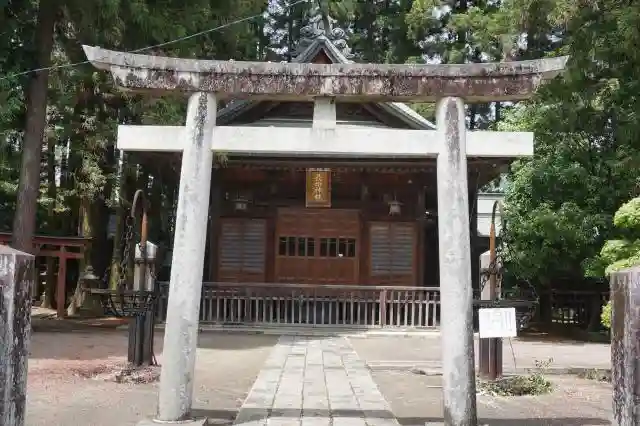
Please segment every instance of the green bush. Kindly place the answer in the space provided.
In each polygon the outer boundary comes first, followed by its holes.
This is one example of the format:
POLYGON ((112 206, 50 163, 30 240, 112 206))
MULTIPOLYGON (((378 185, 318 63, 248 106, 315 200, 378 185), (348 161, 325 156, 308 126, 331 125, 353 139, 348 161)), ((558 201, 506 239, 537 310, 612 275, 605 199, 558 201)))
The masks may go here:
POLYGON ((610 301, 603 307, 601 315, 601 321, 602 325, 608 329, 612 328, 611 327, 611 301, 610 301))
MULTIPOLYGON (((640 264, 640 197, 636 197, 621 206, 615 214, 613 222, 623 239, 613 239, 606 241, 595 264, 606 265, 605 274, 609 277, 613 272, 631 267, 640 264)), ((611 327, 611 301, 603 307, 601 314, 601 324, 609 330, 611 327)))

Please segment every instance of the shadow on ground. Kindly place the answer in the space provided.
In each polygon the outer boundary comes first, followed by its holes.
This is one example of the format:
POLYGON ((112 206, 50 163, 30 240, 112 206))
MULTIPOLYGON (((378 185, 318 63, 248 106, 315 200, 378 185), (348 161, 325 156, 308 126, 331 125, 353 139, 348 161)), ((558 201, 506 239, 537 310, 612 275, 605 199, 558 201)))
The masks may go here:
POLYGON ((545 329, 541 328, 539 329, 531 328, 520 333, 518 337, 520 340, 527 341, 547 342, 551 343, 555 342, 567 344, 573 344, 580 345, 586 343, 610 343, 610 338, 609 333, 602 331, 591 332, 578 328, 560 327, 545 329))
MULTIPOLYGON (((89 320, 64 320, 46 319, 37 321, 32 330, 30 353, 30 359, 87 360, 100 359, 114 357, 127 357, 128 331, 121 321, 112 321, 106 325, 102 321, 93 326, 89 320)), ((246 330, 227 329, 223 330, 205 330, 199 330, 198 339, 198 348, 205 350, 225 350, 234 351, 264 347, 272 347, 277 341, 281 334, 297 334, 305 330, 285 330, 281 333, 246 330)), ((332 336, 351 335, 358 330, 333 331, 320 329, 314 330, 306 329, 305 338, 312 340, 332 336)), ((161 354, 163 345, 164 329, 156 329, 154 339, 154 349, 157 355, 161 354)))
MULTIPOLYGON (((587 426, 610 425, 608 420, 598 418, 580 417, 568 417, 558 418, 483 418, 479 419, 479 425, 498 426, 587 426)), ((200 418, 207 417, 212 424, 228 424, 232 423, 236 416, 236 410, 219 410, 193 409, 193 415, 200 418)), ((443 422, 443 418, 429 417, 398 417, 397 419, 400 424, 404 426, 423 426, 431 424, 438 425, 443 422)), ((361 418, 365 416, 364 412, 357 410, 341 410, 332 412, 334 417, 361 418)), ((298 410, 278 410, 271 413, 274 417, 289 418, 294 419, 299 415, 298 410)), ((393 418, 393 414, 387 411, 372 411, 366 413, 371 418, 384 419, 393 418)), ((326 410, 313 410, 312 417, 328 417, 330 412, 326 410)), ((256 411, 255 419, 260 419, 262 415, 260 411, 256 411)))
MULTIPOLYGON (((567 417, 565 418, 510 418, 502 418, 498 419, 494 418, 481 418, 477 421, 479 425, 496 426, 588 426, 611 425, 610 421, 604 419, 600 419, 583 417, 578 418, 574 417, 567 417)), ((399 423, 404 426, 424 426, 433 423, 434 425, 442 425, 443 418, 422 418, 398 418, 399 423)))
MULTIPOLYGON (((126 358, 127 354, 128 338, 128 330, 107 330, 100 328, 82 329, 70 331, 43 331, 32 333, 30 348, 30 360, 42 359, 71 360, 92 360, 112 358, 126 358)), ((277 342, 278 336, 273 335, 219 332, 200 332, 198 338, 198 349, 203 350, 225 350, 234 351, 249 350, 262 347, 271 347, 277 342)), ((155 332, 154 349, 156 355, 161 355, 163 346, 164 331, 159 330, 155 332)))

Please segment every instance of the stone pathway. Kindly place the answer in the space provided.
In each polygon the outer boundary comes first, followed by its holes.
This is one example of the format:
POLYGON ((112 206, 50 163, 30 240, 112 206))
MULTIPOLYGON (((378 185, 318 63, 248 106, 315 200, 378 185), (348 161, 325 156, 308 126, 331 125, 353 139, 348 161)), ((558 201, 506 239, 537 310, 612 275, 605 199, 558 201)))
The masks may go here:
POLYGON ((254 426, 272 425, 293 426, 395 426, 399 425, 363 361, 358 356, 345 337, 323 337, 282 336, 277 343, 259 374, 235 421, 235 425, 254 426))

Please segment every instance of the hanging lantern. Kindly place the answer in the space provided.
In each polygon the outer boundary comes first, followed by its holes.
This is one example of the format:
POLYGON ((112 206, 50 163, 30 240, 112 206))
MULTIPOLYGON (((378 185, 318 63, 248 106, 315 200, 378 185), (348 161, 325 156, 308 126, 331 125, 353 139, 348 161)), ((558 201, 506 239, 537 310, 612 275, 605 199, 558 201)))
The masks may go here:
POLYGON ((401 214, 401 209, 402 203, 395 199, 393 200, 388 202, 389 208, 389 215, 392 216, 396 216, 401 214))
POLYGON ((437 211, 433 210, 426 210, 423 215, 423 219, 427 225, 433 225, 437 223, 438 218, 437 211))
POLYGON ((238 212, 244 212, 248 210, 249 202, 249 201, 246 197, 239 195, 234 201, 234 210, 238 212))

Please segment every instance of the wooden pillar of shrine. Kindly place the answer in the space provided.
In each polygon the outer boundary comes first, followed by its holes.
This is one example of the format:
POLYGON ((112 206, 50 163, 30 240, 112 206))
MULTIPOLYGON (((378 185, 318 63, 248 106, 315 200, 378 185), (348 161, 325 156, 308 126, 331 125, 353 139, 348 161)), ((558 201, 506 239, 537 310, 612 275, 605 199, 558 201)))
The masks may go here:
POLYGON ((211 177, 211 189, 209 209, 209 242, 208 246, 209 252, 209 262, 207 280, 215 283, 218 279, 218 268, 220 225, 220 221, 222 206, 222 186, 220 169, 213 169, 211 177))

